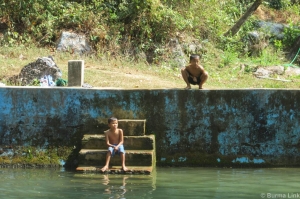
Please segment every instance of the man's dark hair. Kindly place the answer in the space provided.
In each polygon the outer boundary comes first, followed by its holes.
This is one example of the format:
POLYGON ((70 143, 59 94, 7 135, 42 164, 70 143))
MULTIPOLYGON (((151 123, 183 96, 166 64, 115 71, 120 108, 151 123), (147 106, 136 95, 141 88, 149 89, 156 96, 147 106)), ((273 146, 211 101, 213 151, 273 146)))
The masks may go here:
POLYGON ((118 119, 115 117, 110 117, 108 120, 108 124, 109 124, 113 121, 117 121, 118 119))
POLYGON ((190 54, 190 61, 192 61, 194 59, 199 58, 200 60, 200 55, 196 54, 192 54, 191 56, 190 54))

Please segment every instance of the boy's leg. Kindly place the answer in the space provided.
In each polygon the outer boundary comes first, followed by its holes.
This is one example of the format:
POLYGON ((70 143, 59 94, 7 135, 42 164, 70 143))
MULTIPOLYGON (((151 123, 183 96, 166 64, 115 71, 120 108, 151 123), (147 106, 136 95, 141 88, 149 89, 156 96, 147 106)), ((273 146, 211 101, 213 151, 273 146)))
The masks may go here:
POLYGON ((199 85, 199 89, 203 89, 203 84, 207 81, 208 77, 208 73, 206 72, 205 72, 200 76, 200 80, 201 80, 199 85))
POLYGON ((182 76, 184 80, 187 85, 188 86, 184 89, 191 89, 191 86, 188 80, 188 74, 185 68, 182 68, 181 71, 182 76))
POLYGON ((120 155, 121 156, 122 168, 125 172, 126 171, 128 170, 126 166, 125 165, 125 155, 122 151, 120 155))
POLYGON ((109 164, 111 156, 111 152, 109 151, 108 150, 106 157, 106 162, 105 166, 100 170, 103 172, 104 172, 109 168, 109 164))

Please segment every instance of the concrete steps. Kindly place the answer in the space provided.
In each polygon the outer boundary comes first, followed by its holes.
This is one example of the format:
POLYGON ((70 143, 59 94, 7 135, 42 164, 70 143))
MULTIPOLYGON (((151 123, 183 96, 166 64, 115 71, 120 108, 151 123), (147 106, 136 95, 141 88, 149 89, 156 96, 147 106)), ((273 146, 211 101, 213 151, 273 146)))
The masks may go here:
MULTIPOLYGON (((146 120, 119 120, 119 128, 123 129, 124 135, 125 158, 126 162, 126 166, 131 172, 141 174, 147 174, 151 173, 156 164, 155 147, 155 135, 145 135, 145 124, 146 120)), ((105 164, 107 151, 107 147, 104 134, 86 134, 82 139, 82 148, 79 153, 79 165, 76 170, 79 171, 83 171, 100 172, 100 170, 105 164)), ((119 155, 115 155, 115 156, 111 158, 110 163, 109 173, 123 173, 121 170, 121 160, 119 155)))

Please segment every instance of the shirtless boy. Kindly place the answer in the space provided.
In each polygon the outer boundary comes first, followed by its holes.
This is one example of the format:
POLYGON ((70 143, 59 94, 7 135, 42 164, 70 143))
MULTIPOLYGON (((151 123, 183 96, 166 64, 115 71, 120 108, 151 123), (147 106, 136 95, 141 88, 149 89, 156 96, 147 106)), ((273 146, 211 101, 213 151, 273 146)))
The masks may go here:
POLYGON ((123 144, 124 139, 123 134, 123 130, 118 128, 118 122, 117 118, 112 117, 108 119, 108 125, 110 129, 107 130, 103 133, 105 133, 106 141, 108 147, 108 151, 106 157, 106 162, 105 166, 100 170, 103 172, 105 172, 109 167, 110 158, 114 155, 117 154, 119 154, 121 158, 123 172, 128 170, 125 165, 125 152, 123 144))
POLYGON ((194 85, 199 85, 199 89, 203 89, 203 85, 206 81, 208 78, 208 74, 200 64, 199 55, 194 54, 190 56, 190 61, 189 65, 184 68, 181 69, 181 73, 183 78, 187 85, 188 86, 184 89, 191 89, 191 84, 194 85))

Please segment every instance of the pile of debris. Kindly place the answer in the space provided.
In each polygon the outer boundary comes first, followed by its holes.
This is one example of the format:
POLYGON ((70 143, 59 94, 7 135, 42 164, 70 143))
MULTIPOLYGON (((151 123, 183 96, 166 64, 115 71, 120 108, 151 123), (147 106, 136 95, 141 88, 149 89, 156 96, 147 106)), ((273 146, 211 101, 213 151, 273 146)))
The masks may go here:
POLYGON ((54 61, 53 56, 50 56, 46 57, 39 58, 34 62, 30 63, 24 67, 22 69, 19 75, 14 76, 9 79, 9 80, 11 84, 24 86, 28 85, 32 85, 39 86, 36 84, 40 84, 40 86, 55 86, 55 82, 56 80, 61 78, 62 77, 62 73, 54 61))

